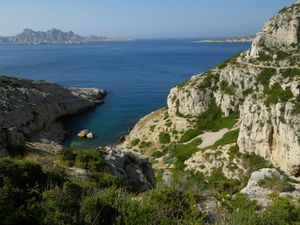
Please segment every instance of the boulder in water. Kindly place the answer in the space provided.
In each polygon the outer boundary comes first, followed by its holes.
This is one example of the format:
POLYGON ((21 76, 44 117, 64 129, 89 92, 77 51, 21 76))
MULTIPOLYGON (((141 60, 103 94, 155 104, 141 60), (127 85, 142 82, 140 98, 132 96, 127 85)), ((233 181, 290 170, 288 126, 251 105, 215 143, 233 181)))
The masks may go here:
POLYGON ((88 136, 87 135, 91 132, 89 130, 85 129, 81 131, 76 135, 80 138, 84 138, 88 136))
POLYGON ((94 133, 90 132, 85 136, 89 139, 93 139, 93 134, 94 133))

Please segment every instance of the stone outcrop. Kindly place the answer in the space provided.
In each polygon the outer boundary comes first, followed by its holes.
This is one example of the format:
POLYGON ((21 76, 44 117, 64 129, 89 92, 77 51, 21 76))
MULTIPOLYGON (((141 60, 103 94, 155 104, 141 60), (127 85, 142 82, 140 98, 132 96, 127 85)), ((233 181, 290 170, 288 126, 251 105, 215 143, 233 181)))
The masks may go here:
MULTIPOLYGON (((132 192, 139 193, 155 188, 155 176, 154 171, 151 164, 147 158, 143 156, 139 153, 130 149, 121 148, 115 147, 103 147, 98 149, 104 153, 103 158, 105 165, 105 171, 109 172, 112 175, 119 178, 132 192)), ((83 169, 75 167, 68 167, 68 173, 73 176, 77 178, 85 178, 89 175, 90 171, 83 169)))
POLYGON ((41 142, 45 144, 48 142, 51 145, 51 141, 59 142, 65 137, 66 133, 59 124, 60 120, 68 116, 84 111, 101 103, 105 94, 104 90, 93 88, 67 88, 60 85, 41 81, 34 81, 4 76, 0 76, 0 156, 9 154, 9 150, 13 150, 19 146, 24 144, 25 140, 37 143, 41 142))
POLYGON ((270 195, 275 192, 276 193, 283 197, 289 197, 296 200, 298 198, 300 190, 300 184, 291 182, 285 174, 281 173, 275 169, 265 168, 258 171, 252 173, 247 185, 243 190, 242 188, 241 193, 248 195, 251 200, 255 200, 262 206, 266 206, 272 202, 270 195))
POLYGON ((291 45, 299 45, 300 27, 300 21, 299 14, 300 12, 298 3, 283 9, 271 19, 267 22, 262 32, 258 33, 256 37, 253 42, 251 49, 249 52, 249 57, 257 57, 264 52, 266 47, 271 48, 276 47, 285 50, 291 47, 291 45))
POLYGON ((107 147, 102 150, 105 152, 104 159, 109 171, 115 176, 116 176, 127 182, 134 192, 142 192, 154 188, 155 181, 154 171, 151 164, 148 159, 144 157, 140 154, 136 152, 129 149, 125 149, 114 147, 107 147))

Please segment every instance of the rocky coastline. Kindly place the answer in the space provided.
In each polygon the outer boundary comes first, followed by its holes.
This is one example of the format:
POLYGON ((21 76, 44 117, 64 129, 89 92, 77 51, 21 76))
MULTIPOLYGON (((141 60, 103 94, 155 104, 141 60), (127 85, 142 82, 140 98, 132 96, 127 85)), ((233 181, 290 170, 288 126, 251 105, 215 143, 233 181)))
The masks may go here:
POLYGON ((16 149, 26 145, 32 148, 42 150, 51 153, 55 153, 63 148, 59 143, 65 138, 67 133, 62 125, 62 121, 67 117, 87 110, 97 106, 102 103, 107 91, 96 88, 69 88, 56 84, 43 81, 37 81, 5 76, 0 76, 0 102, 2 107, 0 109, 0 156, 8 155, 16 149))

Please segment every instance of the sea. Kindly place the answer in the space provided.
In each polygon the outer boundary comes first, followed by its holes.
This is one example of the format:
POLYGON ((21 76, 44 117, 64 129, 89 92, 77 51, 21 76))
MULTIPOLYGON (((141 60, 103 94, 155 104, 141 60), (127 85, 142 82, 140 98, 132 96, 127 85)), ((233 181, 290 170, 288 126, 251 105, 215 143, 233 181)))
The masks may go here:
POLYGON ((61 84, 70 87, 93 87, 105 89, 108 93, 103 104, 91 110, 69 118, 65 123, 66 129, 71 133, 63 144, 72 148, 86 148, 96 146, 112 145, 120 142, 120 138, 127 134, 137 121, 147 114, 160 108, 165 107, 168 93, 171 88, 196 74, 206 71, 239 52, 249 48, 251 43, 194 43, 192 39, 142 39, 138 40, 119 42, 102 42, 77 45, 10 45, 0 44, 0 74, 38 80, 44 80, 61 84), (77 138, 77 133, 83 129, 90 129, 95 135, 94 140, 85 140, 77 138))

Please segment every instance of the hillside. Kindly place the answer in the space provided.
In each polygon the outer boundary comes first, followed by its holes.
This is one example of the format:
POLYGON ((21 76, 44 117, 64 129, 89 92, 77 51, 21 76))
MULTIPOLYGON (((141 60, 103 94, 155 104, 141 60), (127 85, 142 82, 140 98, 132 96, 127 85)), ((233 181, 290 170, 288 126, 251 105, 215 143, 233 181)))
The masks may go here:
POLYGON ((300 116, 299 112, 300 62, 299 48, 300 34, 300 3, 298 2, 282 10, 267 22, 262 32, 257 34, 250 49, 237 55, 206 72, 195 76, 171 89, 167 102, 167 107, 142 118, 128 136, 122 146, 133 147, 152 158, 155 168, 171 171, 176 168, 186 171, 202 172, 206 177, 220 169, 226 177, 242 180, 264 161, 266 166, 271 164, 295 178, 300 177, 300 116), (252 164, 248 164, 253 159, 257 160, 252 164))

